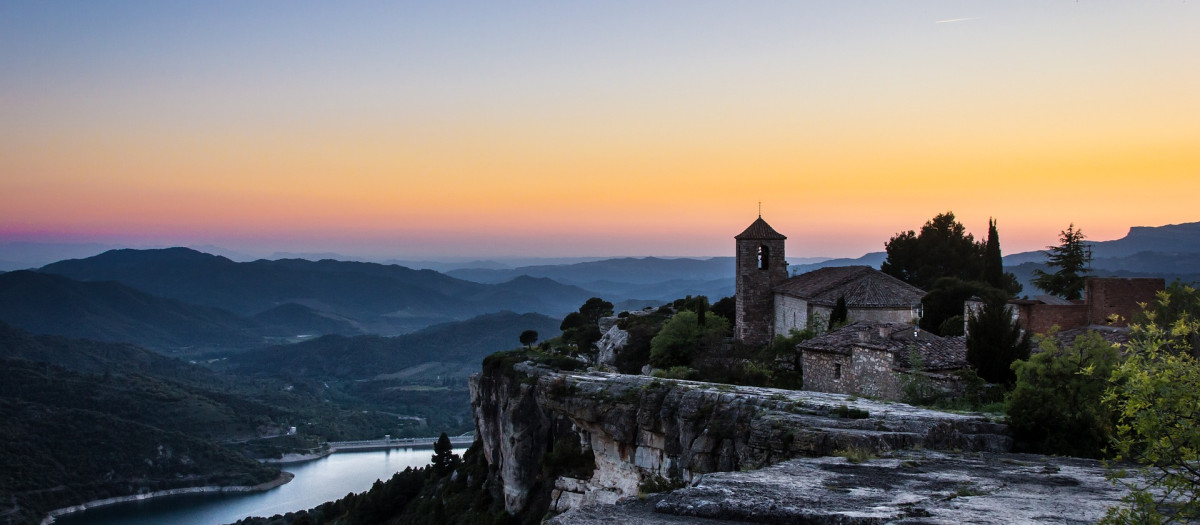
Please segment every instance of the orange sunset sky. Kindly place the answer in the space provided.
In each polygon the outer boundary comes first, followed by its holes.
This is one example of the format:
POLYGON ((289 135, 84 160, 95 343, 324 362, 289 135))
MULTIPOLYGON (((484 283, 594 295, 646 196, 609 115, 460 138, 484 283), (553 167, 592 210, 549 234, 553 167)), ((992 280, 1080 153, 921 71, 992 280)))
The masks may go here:
POLYGON ((93 242, 133 246, 214 245, 264 256, 278 250, 402 257, 513 256, 732 255, 732 238, 754 219, 761 200, 764 218, 788 237, 791 256, 856 256, 881 249, 889 237, 951 209, 976 236, 985 236, 988 217, 997 217, 1005 253, 1044 248, 1072 221, 1094 240, 1119 238, 1131 227, 1200 221, 1200 3, 1183 1, 627 2, 82 2, 17 0, 0 3, 0 241, 93 242))

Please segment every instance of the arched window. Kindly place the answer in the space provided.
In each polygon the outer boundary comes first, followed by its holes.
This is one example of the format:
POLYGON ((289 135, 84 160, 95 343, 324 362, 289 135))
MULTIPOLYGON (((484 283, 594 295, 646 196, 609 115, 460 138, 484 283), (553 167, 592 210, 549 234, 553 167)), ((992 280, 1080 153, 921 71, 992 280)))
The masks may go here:
POLYGON ((769 259, 769 248, 765 245, 760 245, 758 249, 758 258, 759 268, 763 270, 768 269, 769 259))

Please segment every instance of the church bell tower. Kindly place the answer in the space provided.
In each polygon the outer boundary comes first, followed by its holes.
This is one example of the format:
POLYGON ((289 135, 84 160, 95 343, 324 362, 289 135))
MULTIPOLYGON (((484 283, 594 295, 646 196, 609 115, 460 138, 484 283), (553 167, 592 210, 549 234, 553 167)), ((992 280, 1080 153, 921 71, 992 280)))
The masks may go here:
POLYGON ((773 339, 774 311, 774 298, 773 289, 788 278, 784 248, 786 237, 773 229, 761 216, 735 238, 736 250, 735 339, 747 345, 760 346, 768 344, 773 339))

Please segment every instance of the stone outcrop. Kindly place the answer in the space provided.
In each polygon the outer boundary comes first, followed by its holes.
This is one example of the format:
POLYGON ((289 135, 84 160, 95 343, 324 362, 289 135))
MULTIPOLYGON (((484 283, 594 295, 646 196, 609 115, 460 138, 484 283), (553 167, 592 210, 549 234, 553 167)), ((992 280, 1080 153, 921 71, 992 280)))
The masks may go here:
POLYGON ((1105 479, 1105 470, 1099 461, 1070 458, 998 453, 983 454, 922 451, 900 451, 888 457, 855 464, 839 457, 795 459, 752 472, 731 472, 706 475, 693 486, 641 500, 632 498, 618 505, 577 507, 547 523, 579 525, 621 523, 625 525, 758 523, 824 525, 902 523, 941 524, 986 523, 1032 523, 1091 524, 1104 516, 1107 508, 1119 504, 1125 491, 1105 479))
POLYGON ((594 372, 568 373, 553 371, 525 362, 506 367, 493 367, 472 378, 471 393, 477 431, 496 483, 502 486, 506 508, 512 513, 526 509, 537 485, 553 493, 552 508, 561 511, 580 504, 607 502, 637 495, 642 484, 672 480, 680 484, 694 484, 705 474, 762 468, 791 458, 825 456, 849 449, 878 454, 908 449, 1006 452, 1013 444, 1005 426, 977 415, 952 414, 833 394, 734 386, 594 372), (578 439, 594 452, 596 467, 590 479, 540 480, 539 459, 559 439, 578 439))
POLYGON ((597 351, 597 364, 612 365, 615 363, 617 354, 625 347, 629 340, 630 334, 619 327, 615 320, 616 318, 603 318, 601 323, 602 335, 601 339, 596 343, 597 351), (609 324, 606 329, 604 321, 608 319, 612 319, 615 321, 609 324))

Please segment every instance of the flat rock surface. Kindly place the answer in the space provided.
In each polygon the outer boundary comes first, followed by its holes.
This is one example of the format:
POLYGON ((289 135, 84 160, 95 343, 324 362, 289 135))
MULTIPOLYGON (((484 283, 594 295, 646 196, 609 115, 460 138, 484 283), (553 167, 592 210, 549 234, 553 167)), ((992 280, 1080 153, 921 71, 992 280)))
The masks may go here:
POLYGON ((840 457, 797 459, 754 471, 707 474, 693 486, 643 500, 629 500, 616 505, 576 508, 549 522, 557 524, 619 523, 626 525, 693 523, 849 524, 901 523, 906 524, 1034 523, 1078 524, 1095 523, 1110 506, 1117 505, 1126 491, 1104 479, 1105 469, 1098 461, 1020 454, 986 453, 953 454, 928 451, 905 451, 855 464, 840 457))

